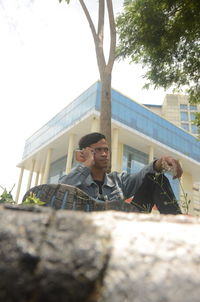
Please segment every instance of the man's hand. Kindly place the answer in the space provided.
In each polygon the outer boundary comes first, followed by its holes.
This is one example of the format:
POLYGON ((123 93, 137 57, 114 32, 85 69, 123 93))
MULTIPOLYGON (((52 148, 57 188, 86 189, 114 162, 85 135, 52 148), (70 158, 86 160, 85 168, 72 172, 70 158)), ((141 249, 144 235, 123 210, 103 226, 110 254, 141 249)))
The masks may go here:
POLYGON ((179 162, 179 161, 169 156, 164 156, 154 162, 154 169, 158 172, 167 172, 167 171, 172 173, 173 177, 173 179, 180 178, 183 172, 183 171, 179 162))
POLYGON ((81 155, 84 159, 83 165, 84 165, 91 168, 94 164, 95 163, 94 160, 94 150, 92 148, 88 147, 85 148, 81 150, 81 155))

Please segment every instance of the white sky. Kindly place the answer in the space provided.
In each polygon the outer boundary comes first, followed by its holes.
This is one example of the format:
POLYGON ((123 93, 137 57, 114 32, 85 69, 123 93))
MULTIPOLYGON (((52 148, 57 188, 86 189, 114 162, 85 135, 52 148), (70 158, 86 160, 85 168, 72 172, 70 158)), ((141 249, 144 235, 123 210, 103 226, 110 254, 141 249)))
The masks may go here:
MULTIPOLYGON (((58 0, 0 0, 0 109, 0 140, 1 144, 0 169, 0 185, 10 190, 15 183, 14 197, 20 170, 16 166, 22 157, 25 140, 62 109, 91 85, 99 78, 92 36, 87 22, 78 0, 71 0, 70 6, 65 3, 60 4, 58 0)), ((125 62, 115 62, 112 79, 112 87, 140 103, 162 104, 166 92, 163 90, 142 90, 145 81, 142 77, 143 72, 141 67, 125 62)), ((116 12, 122 7, 122 0, 113 0, 116 12)), ((85 2, 93 9, 97 1, 89 0, 85 2)))

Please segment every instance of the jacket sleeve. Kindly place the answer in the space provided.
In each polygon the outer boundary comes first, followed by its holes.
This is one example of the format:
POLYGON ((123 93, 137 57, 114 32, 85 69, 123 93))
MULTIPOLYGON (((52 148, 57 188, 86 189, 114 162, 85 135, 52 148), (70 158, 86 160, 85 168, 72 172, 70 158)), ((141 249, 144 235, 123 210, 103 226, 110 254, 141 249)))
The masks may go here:
POLYGON ((154 169, 154 162, 151 163, 147 165, 138 172, 139 173, 129 174, 125 173, 125 172, 121 174, 121 180, 122 184, 123 192, 126 198, 133 196, 142 184, 143 181, 145 177, 148 173, 156 173, 156 171, 154 169))
POLYGON ((90 169, 87 167, 83 165, 79 164, 78 166, 73 169, 72 169, 70 173, 66 175, 64 175, 60 178, 58 182, 61 184, 66 184, 75 186, 79 186, 86 178, 90 173, 90 169))

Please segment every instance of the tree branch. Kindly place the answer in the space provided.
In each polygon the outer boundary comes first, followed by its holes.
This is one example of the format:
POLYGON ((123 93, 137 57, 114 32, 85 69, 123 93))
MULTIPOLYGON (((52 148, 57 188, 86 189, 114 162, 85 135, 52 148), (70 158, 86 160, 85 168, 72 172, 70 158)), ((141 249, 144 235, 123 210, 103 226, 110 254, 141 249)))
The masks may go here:
POLYGON ((98 36, 101 37, 102 35, 102 39, 103 41, 104 31, 104 24, 105 8, 105 0, 101 0, 103 1, 99 1, 99 5, 98 18, 98 36))
POLYGON ((106 0, 107 2, 107 6, 109 18, 110 32, 110 46, 109 57, 108 62, 106 68, 109 73, 112 69, 114 62, 115 58, 116 40, 116 28, 115 24, 113 8, 112 1, 110 0, 106 0))
POLYGON ((106 0, 99 0, 99 12, 98 31, 98 35, 97 35, 93 22, 91 18, 88 10, 84 2, 84 0, 79 0, 89 24, 93 37, 95 45, 96 53, 97 60, 100 74, 100 78, 104 71, 106 64, 104 55, 103 50, 103 38, 104 18, 105 10, 104 7, 104 1, 106 0))
POLYGON ((91 29, 92 34, 95 41, 97 41, 97 36, 95 28, 93 22, 91 18, 88 10, 83 0, 79 0, 80 3, 84 12, 88 22, 91 29))

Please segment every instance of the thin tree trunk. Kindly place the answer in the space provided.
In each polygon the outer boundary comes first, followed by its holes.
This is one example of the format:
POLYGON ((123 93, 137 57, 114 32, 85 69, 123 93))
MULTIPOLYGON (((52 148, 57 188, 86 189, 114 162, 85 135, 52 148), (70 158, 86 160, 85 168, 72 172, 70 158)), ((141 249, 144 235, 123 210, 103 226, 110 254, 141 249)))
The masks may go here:
POLYGON ((111 97, 111 74, 109 73, 107 74, 105 73, 102 78, 101 81, 101 101, 100 120, 100 132, 104 134, 108 143, 108 144, 110 151, 110 162, 107 172, 110 172, 111 170, 112 154, 111 149, 112 151, 111 144, 111 118, 112 114, 111 97))
POLYGON ((109 143, 110 145, 111 139, 111 75, 109 72, 108 74, 104 74, 101 80, 101 101, 100 120, 100 131, 105 135, 107 140, 109 143))
POLYGON ((99 4, 98 27, 96 32, 95 27, 88 10, 85 4, 84 0, 79 0, 84 12, 88 22, 94 39, 97 61, 101 82, 101 98, 100 121, 100 132, 105 135, 110 149, 111 151, 111 116, 112 118, 111 111, 111 83, 112 71, 115 58, 116 38, 116 30, 114 16, 112 0, 99 0, 99 4), (110 48, 108 61, 106 64, 103 47, 104 35, 105 2, 107 5, 108 17, 109 21, 110 37, 110 48))

